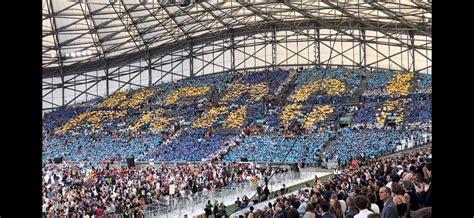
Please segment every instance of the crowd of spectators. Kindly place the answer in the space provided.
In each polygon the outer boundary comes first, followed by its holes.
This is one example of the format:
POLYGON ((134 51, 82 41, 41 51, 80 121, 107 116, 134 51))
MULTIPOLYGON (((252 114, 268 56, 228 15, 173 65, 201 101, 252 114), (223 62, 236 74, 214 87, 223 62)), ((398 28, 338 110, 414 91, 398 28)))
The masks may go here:
POLYGON ((143 210, 147 205, 169 200, 171 198, 192 198, 198 193, 213 192, 218 189, 237 183, 249 182, 252 177, 261 173, 256 165, 249 163, 190 163, 174 167, 168 166, 165 161, 160 166, 132 167, 112 167, 108 164, 95 167, 84 164, 73 165, 67 164, 62 165, 44 164, 42 170, 43 189, 42 204, 43 217, 101 217, 116 214, 131 216, 133 212, 136 217, 143 217, 143 210))
POLYGON ((103 98, 97 98, 92 100, 68 106, 62 106, 53 111, 54 112, 45 113, 43 117, 43 129, 48 133, 53 133, 55 129, 63 125, 68 121, 73 118, 89 110, 98 104, 103 98))
POLYGON ((295 217, 311 218, 315 217, 330 218, 341 218, 380 217, 384 218, 417 217, 432 217, 432 186, 431 182, 432 176, 431 146, 425 146, 420 148, 380 158, 361 158, 340 166, 336 173, 326 181, 321 181, 316 175, 312 188, 306 188, 299 191, 295 194, 283 194, 260 209, 250 208, 240 217, 295 217))
MULTIPOLYGON (((164 165, 159 168, 125 168, 95 167, 80 165, 63 166, 46 164, 43 168, 43 211, 45 215, 86 217, 128 213, 134 207, 133 213, 139 215, 147 204, 155 203, 164 196, 191 196, 197 192, 214 190, 236 182, 245 182, 261 174, 253 164, 216 164, 212 161, 217 158, 227 162, 236 162, 244 158, 252 162, 317 162, 322 148, 336 133, 326 130, 289 135, 279 129, 282 123, 287 122, 286 128, 299 121, 307 129, 318 126, 340 110, 349 110, 354 116, 352 128, 339 129, 337 137, 323 157, 339 161, 343 173, 337 175, 326 184, 320 184, 310 191, 279 198, 263 210, 252 211, 248 216, 287 217, 291 214, 309 217, 331 214, 336 217, 358 217, 372 212, 379 213, 384 217, 391 217, 394 212, 392 206, 383 207, 393 201, 398 216, 410 217, 410 211, 431 206, 431 156, 429 151, 376 160, 370 158, 395 151, 396 147, 408 142, 417 145, 427 142, 427 137, 420 130, 429 130, 431 125, 431 75, 420 73, 415 93, 410 93, 412 76, 388 71, 374 72, 363 95, 366 100, 359 105, 345 108, 336 103, 347 102, 365 77, 365 72, 342 69, 329 69, 310 68, 303 70, 290 90, 287 104, 277 101, 275 93, 288 78, 289 70, 247 72, 238 74, 225 73, 198 77, 162 84, 152 89, 118 92, 104 100, 97 99, 72 106, 62 107, 51 113, 45 114, 43 120, 43 162, 48 163, 57 156, 68 162, 122 161, 127 157, 134 157, 140 161, 170 162, 207 161, 212 163, 187 164, 173 169, 164 165), (408 130, 399 131, 376 128, 377 118, 387 107, 386 99, 403 97, 403 119, 400 124, 406 125, 408 130), (263 126, 263 132, 245 137, 238 130, 257 124, 263 126), (222 129, 237 129, 227 133, 222 129), (361 160, 354 165, 353 160, 361 160)), ((223 211, 221 205, 209 203, 214 211, 223 211)))
POLYGON ((413 139, 417 144, 421 144, 423 140, 422 133, 419 131, 400 131, 388 130, 368 129, 354 130, 350 128, 342 128, 338 130, 338 136, 334 144, 329 149, 326 155, 327 158, 338 161, 349 161, 355 158, 365 158, 373 156, 377 156, 383 153, 387 153, 394 152, 398 144, 401 145, 401 140, 408 137, 413 139))
POLYGON ((179 134, 174 138, 164 143, 158 148, 140 158, 142 160, 146 161, 152 159, 159 161, 163 161, 163 160, 176 162, 189 161, 201 161, 204 159, 208 159, 213 152, 218 150, 235 139, 235 134, 230 134, 226 135, 218 133, 211 134, 193 133, 182 133, 184 134, 179 134))
POLYGON ((432 87, 432 78, 431 74, 421 73, 418 74, 417 92, 426 93, 431 93, 432 87))
MULTIPOLYGON (((357 88, 361 80, 365 78, 365 72, 349 70, 341 68, 331 69, 308 68, 302 71, 298 76, 294 87, 288 87, 291 92, 288 98, 296 101, 284 105, 270 99, 278 97, 272 94, 287 78, 290 71, 286 70, 247 72, 235 74, 227 73, 203 76, 162 84, 152 89, 118 92, 103 101, 95 100, 74 106, 61 108, 44 116, 44 145, 43 162, 62 155, 66 161, 121 159, 127 156, 143 157, 143 160, 152 159, 173 161, 200 160, 207 158, 238 134, 226 135, 216 134, 205 137, 203 133, 195 134, 191 132, 198 128, 204 131, 245 128, 250 126, 261 125, 265 132, 277 132, 284 128, 289 128, 299 122, 308 129, 334 118, 332 114, 339 111, 339 104, 320 105, 313 101, 314 94, 308 92, 303 99, 293 99, 297 91, 314 82, 326 81, 327 89, 315 98, 324 98, 323 102, 333 98, 350 97, 350 93, 357 88), (170 140, 162 140, 163 134, 176 136, 170 140), (231 101, 219 101, 232 94, 236 89, 231 101), (54 128, 58 134, 52 134, 54 128), (181 126, 186 126, 177 133, 181 126)), ((423 93, 412 93, 407 97, 400 124, 407 125, 412 129, 429 127, 431 123, 431 98, 423 93)), ((411 78, 408 74, 397 74, 388 71, 374 72, 368 83, 368 90, 385 89, 392 93, 405 93, 410 89, 405 82, 411 78)), ((384 102, 363 102, 353 109, 355 125, 364 125, 372 128, 380 114, 389 114, 381 109, 389 106, 384 102)), ((425 89, 429 88, 431 83, 431 75, 419 74, 418 88, 425 89)), ((280 141, 287 142, 282 135, 273 139, 260 136, 263 143, 270 142, 279 145, 280 141)), ((305 146, 297 144, 294 149, 306 148, 315 149, 320 145, 305 146)), ((287 161, 298 160, 308 155, 299 156, 289 156, 287 161)), ((256 148, 249 145, 249 151, 256 148)), ((238 155, 234 155, 231 159, 236 159, 238 155)), ((365 155, 375 152, 370 150, 365 155)), ((265 151, 273 147, 263 148, 265 151)))
POLYGON ((323 146, 329 139, 331 132, 329 129, 328 131, 306 135, 283 137, 279 135, 254 135, 246 138, 238 145, 229 148, 227 155, 222 159, 225 161, 237 161, 243 158, 245 158, 252 162, 284 162, 293 163, 303 161, 310 163, 316 163, 316 157, 323 146), (285 157, 288 152, 288 155, 285 159, 285 157))
POLYGON ((161 134, 148 134, 132 132, 111 132, 103 133, 80 134, 68 133, 61 136, 48 139, 43 141, 45 148, 42 154, 44 163, 55 158, 63 158, 64 161, 84 161, 123 160, 127 157, 135 157, 139 154, 147 151, 161 144, 163 139, 161 134))
POLYGON ((350 99, 352 94, 358 87, 360 82, 365 76, 365 72, 348 70, 343 68, 331 69, 309 68, 302 71, 295 83, 294 92, 290 97, 290 101, 297 102, 303 101, 309 104, 314 104, 333 103, 346 102, 350 99))

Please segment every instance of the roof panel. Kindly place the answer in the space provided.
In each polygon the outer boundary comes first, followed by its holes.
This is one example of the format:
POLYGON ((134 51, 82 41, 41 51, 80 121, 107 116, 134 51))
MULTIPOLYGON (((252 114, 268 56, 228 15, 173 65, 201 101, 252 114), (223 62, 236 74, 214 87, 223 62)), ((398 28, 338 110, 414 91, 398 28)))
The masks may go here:
MULTIPOLYGON (((228 28, 236 28, 267 25, 284 21, 322 21, 321 25, 344 19, 346 26, 351 24, 358 28, 360 22, 369 24, 365 28, 375 30, 396 24, 398 28, 411 28, 416 30, 420 24, 425 25, 425 33, 431 34, 431 3, 423 2, 414 2, 406 0, 394 2, 359 3, 354 1, 345 2, 335 1, 324 2, 307 0, 289 3, 271 3, 260 1, 251 1, 247 4, 231 1, 208 1, 186 7, 169 6, 163 8, 157 4, 155 0, 148 0, 147 4, 140 4, 138 0, 119 0, 112 6, 109 1, 97 0, 88 0, 88 3, 79 3, 66 0, 51 0, 54 14, 48 15, 52 12, 48 6, 50 0, 42 0, 43 26, 43 67, 57 65, 58 59, 53 58, 60 46, 60 53, 75 52, 87 49, 99 50, 109 58, 124 55, 144 49, 143 43, 147 44, 148 48, 153 49, 183 40, 191 40, 202 37, 208 37, 228 28), (59 47, 56 41, 56 36, 59 40, 59 47), (52 16, 54 20, 50 20, 48 16, 52 16)), ((88 58, 81 57, 69 58, 64 62, 71 65, 76 61, 87 62, 88 58)), ((226 36, 220 33, 213 36, 226 36)))

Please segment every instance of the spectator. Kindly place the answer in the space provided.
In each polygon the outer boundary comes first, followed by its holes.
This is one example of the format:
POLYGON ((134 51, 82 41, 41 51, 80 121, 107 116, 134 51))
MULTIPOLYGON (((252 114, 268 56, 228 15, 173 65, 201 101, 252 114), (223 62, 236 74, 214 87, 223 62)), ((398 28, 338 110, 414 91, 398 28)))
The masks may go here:
POLYGON ((356 218, 366 218, 368 214, 373 213, 373 212, 367 209, 367 206, 370 205, 370 201, 368 200, 366 196, 358 195, 355 199, 355 204, 359 212, 358 214, 353 217, 356 218))
POLYGON ((344 213, 341 206, 340 202, 337 199, 330 207, 330 212, 333 218, 344 218, 344 213))
POLYGON ((320 211, 322 218, 333 218, 331 214, 329 212, 330 204, 326 201, 322 201, 324 202, 320 203, 320 211))
POLYGON ((381 217, 384 218, 398 218, 398 213, 397 208, 391 196, 392 194, 390 188, 386 187, 381 187, 379 191, 380 197, 383 202, 384 200, 384 205, 383 209, 381 213, 381 217))
POLYGON ((403 181, 402 186, 405 193, 404 196, 409 205, 409 210, 414 211, 418 210, 421 206, 419 197, 417 196, 415 192, 415 188, 414 184, 410 181, 403 181))
POLYGON ((400 184, 395 182, 393 183, 392 184, 392 189, 391 189, 394 195, 393 197, 393 201, 395 204, 397 208, 399 218, 400 217, 404 217, 408 212, 408 206, 406 198, 402 195, 402 188, 400 184))
POLYGON ((307 209, 306 207, 306 212, 303 217, 304 218, 316 218, 316 213, 315 213, 313 204, 308 204, 307 209))
POLYGON ((376 203, 376 198, 374 193, 368 193, 368 195, 367 196, 370 201, 371 204, 370 209, 372 211, 375 213, 380 214, 380 210, 378 205, 376 203))
POLYGON ((350 195, 347 199, 347 206, 348 208, 346 212, 346 218, 354 218, 355 215, 359 213, 359 211, 356 206, 355 203, 355 197, 351 196, 350 195))

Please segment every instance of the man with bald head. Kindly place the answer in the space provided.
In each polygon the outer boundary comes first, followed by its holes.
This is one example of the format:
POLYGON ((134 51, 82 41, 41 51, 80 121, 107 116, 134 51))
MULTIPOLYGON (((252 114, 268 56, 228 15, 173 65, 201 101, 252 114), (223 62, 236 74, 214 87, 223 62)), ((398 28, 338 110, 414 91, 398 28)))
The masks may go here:
POLYGON ((409 172, 407 173, 403 176, 402 182, 403 181, 408 181, 413 182, 415 178, 414 179, 414 174, 409 172))

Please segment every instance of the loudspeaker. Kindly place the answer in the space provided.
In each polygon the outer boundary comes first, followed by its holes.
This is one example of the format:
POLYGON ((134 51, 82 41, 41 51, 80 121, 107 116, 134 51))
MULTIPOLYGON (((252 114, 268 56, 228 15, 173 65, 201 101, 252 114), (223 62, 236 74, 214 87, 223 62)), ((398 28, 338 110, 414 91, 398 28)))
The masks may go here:
POLYGON ((63 162, 63 158, 61 157, 58 157, 54 158, 54 163, 57 164, 61 164, 63 162))
POLYGON ((128 168, 129 167, 135 167, 134 158, 132 157, 128 157, 129 158, 126 158, 128 168))

